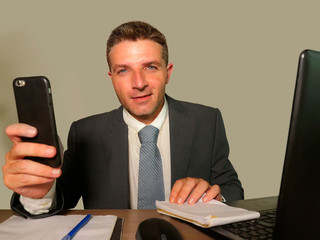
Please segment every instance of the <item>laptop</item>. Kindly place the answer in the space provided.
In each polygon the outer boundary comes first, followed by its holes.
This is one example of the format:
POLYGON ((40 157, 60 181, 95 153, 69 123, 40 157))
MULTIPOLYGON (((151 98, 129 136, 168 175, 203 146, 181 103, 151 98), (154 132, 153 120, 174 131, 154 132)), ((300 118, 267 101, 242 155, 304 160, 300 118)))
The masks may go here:
POLYGON ((310 240, 315 239, 320 239, 320 52, 309 50, 304 50, 300 55, 290 124, 285 158, 279 195, 279 197, 250 200, 237 201, 237 203, 231 205, 242 206, 246 205, 250 209, 250 204, 260 207, 257 209, 251 209, 260 211, 261 215, 260 219, 217 227, 209 229, 213 232, 216 239, 277 239, 281 240, 306 239, 310 240), (235 228, 241 224, 249 226, 253 235, 245 235, 235 228), (261 228, 261 221, 270 229, 253 232, 255 227, 261 228), (272 218, 273 220, 264 221, 265 215, 272 218))

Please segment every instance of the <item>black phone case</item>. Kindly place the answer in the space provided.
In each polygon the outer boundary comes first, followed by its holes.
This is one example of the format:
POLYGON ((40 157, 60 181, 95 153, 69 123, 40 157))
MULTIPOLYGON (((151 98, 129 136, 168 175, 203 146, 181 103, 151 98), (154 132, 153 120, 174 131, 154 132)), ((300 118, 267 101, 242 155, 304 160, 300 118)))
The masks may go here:
POLYGON ((59 167, 62 163, 60 153, 59 139, 57 133, 54 112, 50 83, 46 77, 40 76, 35 77, 26 77, 16 78, 13 82, 13 86, 17 110, 19 122, 28 124, 37 128, 38 132, 37 136, 34 138, 24 138, 21 140, 28 142, 42 143, 56 147, 57 151, 56 157, 52 158, 26 157, 26 159, 30 159, 40 163, 54 167, 59 167))

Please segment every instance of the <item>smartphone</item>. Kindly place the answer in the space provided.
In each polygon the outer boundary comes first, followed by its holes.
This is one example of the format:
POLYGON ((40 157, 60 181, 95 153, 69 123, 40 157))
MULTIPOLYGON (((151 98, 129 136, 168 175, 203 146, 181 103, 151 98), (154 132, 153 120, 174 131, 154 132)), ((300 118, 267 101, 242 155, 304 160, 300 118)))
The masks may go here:
POLYGON ((30 159, 43 164, 53 167, 60 167, 62 163, 59 138, 57 133, 51 89, 49 80, 43 76, 36 76, 34 77, 22 77, 14 79, 13 83, 13 87, 17 111, 19 122, 27 124, 37 128, 38 132, 37 136, 33 138, 22 138, 22 141, 40 143, 53 146, 56 148, 57 152, 56 156, 52 158, 29 157, 25 157, 26 159, 30 159))

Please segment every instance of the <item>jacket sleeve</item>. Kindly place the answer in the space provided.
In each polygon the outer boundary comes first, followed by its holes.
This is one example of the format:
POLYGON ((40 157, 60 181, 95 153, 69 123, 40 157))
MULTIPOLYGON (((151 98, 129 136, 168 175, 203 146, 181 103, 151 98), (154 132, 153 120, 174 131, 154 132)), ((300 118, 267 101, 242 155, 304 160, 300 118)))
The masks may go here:
POLYGON ((216 122, 215 131, 213 152, 212 156, 211 179, 211 184, 218 184, 221 189, 221 193, 226 200, 227 201, 239 200, 244 198, 244 191, 242 187, 236 171, 235 170, 229 159, 229 145, 227 139, 224 125, 220 111, 218 110, 216 117, 216 122))
POLYGON ((58 185, 56 187, 56 193, 54 199, 53 197, 52 208, 48 210, 50 212, 46 213, 35 215, 30 214, 29 212, 25 210, 19 199, 20 195, 16 193, 13 193, 10 204, 13 211, 19 215, 25 218, 29 218, 36 219, 43 218, 55 215, 61 212, 63 209, 64 202, 61 193, 61 191, 58 185))

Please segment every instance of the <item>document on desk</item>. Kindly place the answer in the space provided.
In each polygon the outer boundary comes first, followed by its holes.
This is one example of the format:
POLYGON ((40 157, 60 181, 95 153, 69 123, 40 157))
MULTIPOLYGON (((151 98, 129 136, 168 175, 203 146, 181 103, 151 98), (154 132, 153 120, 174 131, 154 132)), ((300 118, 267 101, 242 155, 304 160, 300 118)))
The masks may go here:
POLYGON ((167 201, 156 201, 157 210, 159 213, 175 217, 194 224, 201 227, 205 228, 222 225, 235 222, 254 219, 260 217, 260 212, 250 211, 245 209, 233 207, 227 205, 219 201, 213 200, 207 203, 203 203, 200 199, 198 202, 193 205, 186 203, 180 205, 171 203, 167 201))
MULTIPOLYGON (((83 219, 85 215, 67 215, 65 216, 59 215, 49 217, 40 219, 25 219, 19 216, 12 216, 4 222, 0 224, 0 239, 13 240, 13 239, 34 240, 60 240, 83 219)), ((117 220, 117 216, 111 215, 107 215, 103 216, 93 216, 90 221, 78 231, 72 240, 105 240, 111 238, 114 227, 117 220)))

